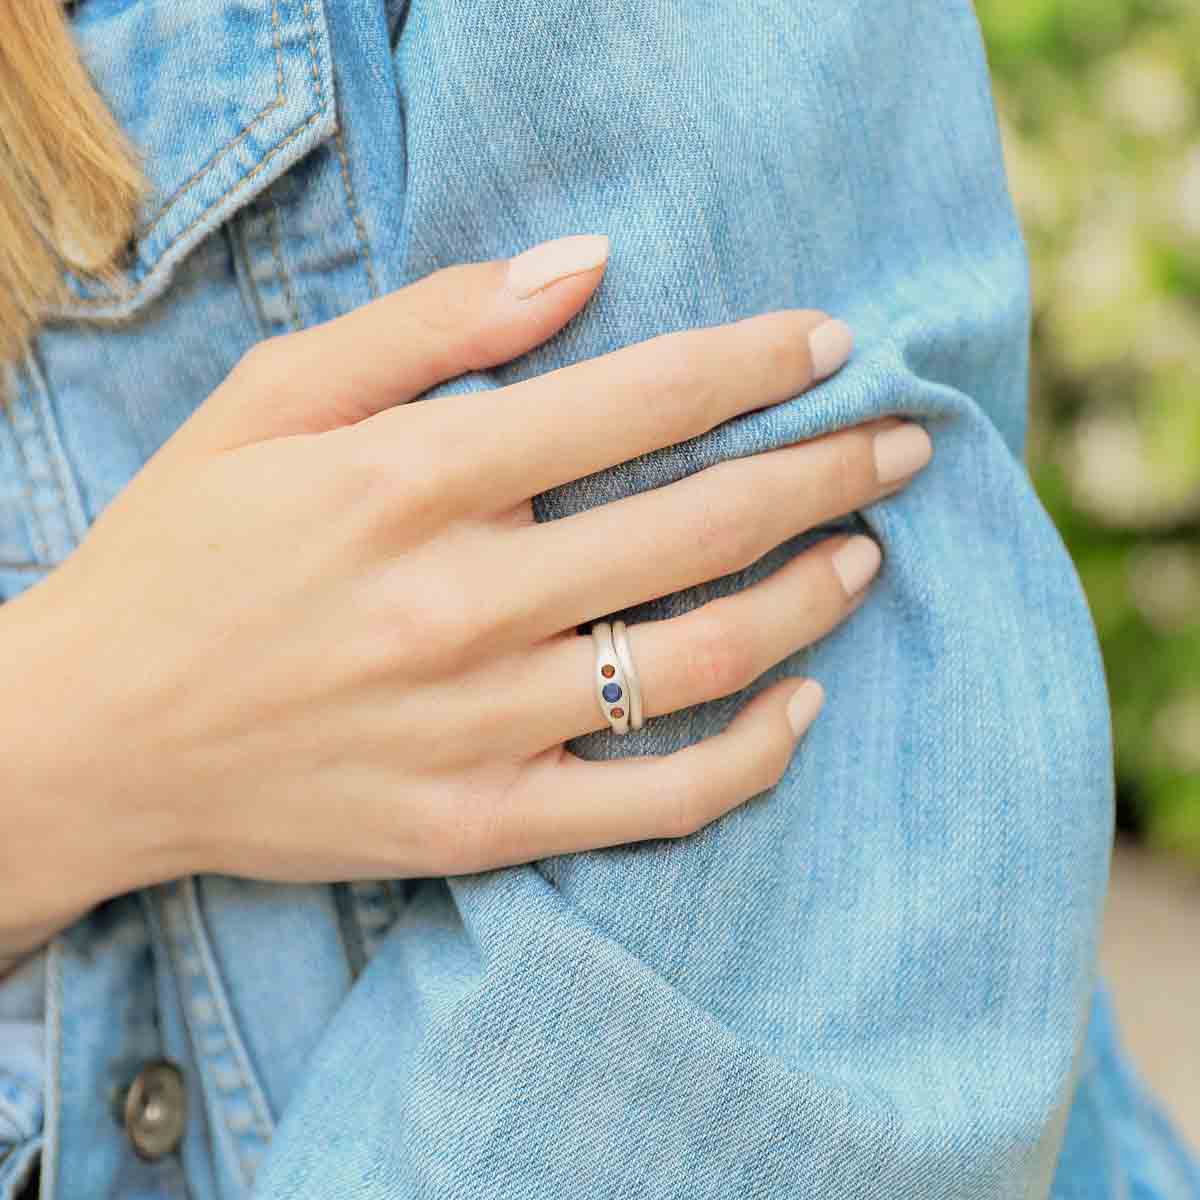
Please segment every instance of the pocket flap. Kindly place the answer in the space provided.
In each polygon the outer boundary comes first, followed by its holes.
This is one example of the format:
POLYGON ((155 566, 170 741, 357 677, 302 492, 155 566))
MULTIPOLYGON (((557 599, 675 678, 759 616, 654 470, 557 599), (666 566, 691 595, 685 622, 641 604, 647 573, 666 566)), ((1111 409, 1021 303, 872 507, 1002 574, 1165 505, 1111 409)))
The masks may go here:
POLYGON ((70 300, 54 314, 70 318, 117 318, 128 316, 164 290, 176 265, 204 237, 335 131, 336 112, 324 0, 81 0, 72 27, 91 76, 142 157, 151 187, 119 277, 110 285, 68 273, 70 300))

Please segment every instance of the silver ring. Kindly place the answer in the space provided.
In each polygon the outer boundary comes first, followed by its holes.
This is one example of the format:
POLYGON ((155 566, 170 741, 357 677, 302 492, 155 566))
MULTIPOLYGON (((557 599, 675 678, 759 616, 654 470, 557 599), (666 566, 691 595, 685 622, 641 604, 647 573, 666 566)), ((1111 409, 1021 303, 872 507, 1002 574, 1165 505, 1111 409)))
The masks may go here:
POLYGON ((613 642, 611 625, 605 621, 596 621, 592 627, 591 634, 596 653, 595 660, 595 677, 597 697, 602 711, 613 732, 617 734, 629 733, 630 721, 627 678, 613 642))
POLYGON ((612 637, 613 645, 624 671, 627 687, 629 720, 631 729, 635 731, 640 730, 644 723, 643 701, 638 673, 634 661, 626 624, 623 620, 618 619, 612 623, 612 637))

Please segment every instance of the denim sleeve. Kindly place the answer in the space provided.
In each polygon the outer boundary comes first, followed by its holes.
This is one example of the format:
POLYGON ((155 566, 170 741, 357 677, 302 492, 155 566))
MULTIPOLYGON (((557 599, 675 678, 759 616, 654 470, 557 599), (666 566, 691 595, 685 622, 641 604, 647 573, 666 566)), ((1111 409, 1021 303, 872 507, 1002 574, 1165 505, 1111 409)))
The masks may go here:
POLYGON ((11 1200, 20 1195, 30 1174, 35 1168, 41 1150, 43 1105, 43 1043, 44 953, 37 953, 0 981, 0 1200, 11 1200))
MULTIPOLYGON (((330 1026, 284 1116, 255 1189, 260 1200, 336 1195, 511 1198, 688 1196, 691 1200, 1046 1197, 1080 1063, 1108 863, 1112 794, 1108 706, 1093 628, 1073 567, 1023 468, 1030 304, 1026 253, 1008 192, 980 31, 968 0, 727 0, 411 2, 397 37, 394 65, 404 119, 402 225, 377 268, 390 285, 453 262, 512 253, 543 238, 591 230, 612 236, 613 256, 598 294, 561 335, 516 363, 439 386, 436 395, 497 386, 673 329, 716 323, 783 306, 820 307, 851 322, 859 339, 852 363, 811 393, 536 498, 546 521, 742 456, 889 413, 908 413, 931 430, 936 457, 911 489, 853 518, 884 546, 884 571, 866 603, 846 626, 766 675, 810 673, 826 685, 828 703, 777 786, 688 839, 641 843, 411 886, 409 905, 330 1026)), ((672 751, 721 730, 746 699, 745 693, 658 718, 623 740, 600 732, 570 743, 587 760, 672 751)), ((621 613, 631 622, 666 618, 765 577, 812 540, 801 536, 744 572, 621 613)), ((353 148, 356 118, 349 86, 346 128, 353 148)))
POLYGON ((1065 1133, 1052 1193, 1053 1200, 1116 1200, 1120 1197, 1143 1197, 1147 1200, 1193 1200, 1200 1195, 1200 1162, 1157 1098, 1149 1091, 1123 1051, 1112 1002, 1107 989, 1100 984, 1093 1002, 1077 1087, 1065 1133))

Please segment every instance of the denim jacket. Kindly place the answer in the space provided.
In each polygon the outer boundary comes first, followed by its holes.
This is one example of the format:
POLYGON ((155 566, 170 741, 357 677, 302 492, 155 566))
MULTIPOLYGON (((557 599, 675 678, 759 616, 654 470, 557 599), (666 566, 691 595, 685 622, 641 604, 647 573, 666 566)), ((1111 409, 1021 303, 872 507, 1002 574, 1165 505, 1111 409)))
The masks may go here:
MULTIPOLYGON (((0 427, 0 599, 35 585, 74 549, 95 517, 257 340, 322 321, 454 262, 500 257, 564 233, 607 232, 613 253, 599 292, 562 332, 518 361, 439 385, 437 396, 499 386, 657 334, 787 306, 820 307, 851 322, 858 339, 852 363, 813 392, 535 498, 540 521, 679 479, 708 465, 893 412, 916 416, 933 433, 935 462, 908 490, 853 517, 884 545, 885 567, 866 604, 843 629, 764 676, 804 671, 826 684, 828 704, 779 785, 688 839, 634 844, 453 878, 292 887, 213 876, 183 879, 101 904, 0 987, 0 1198, 11 1200, 36 1173, 47 1200, 105 1197, 290 1200, 336 1197, 774 1198, 1198 1197, 1200 1177, 1121 1057, 1094 964, 1111 835, 1112 780, 1107 697, 1093 629, 1074 570, 1022 467, 1030 310, 1026 254, 1007 187, 980 32, 968 0, 591 0, 80 0, 70 18, 90 71, 145 159, 153 184, 123 276, 111 286, 71 277, 71 298, 9 374, 14 407, 0 427)), ((584 758, 670 752, 719 730, 746 699, 745 693, 658 718, 623 740, 596 732, 569 745, 584 758)), ((625 611, 628 621, 665 618, 762 578, 817 534, 784 545, 746 571, 625 611)))

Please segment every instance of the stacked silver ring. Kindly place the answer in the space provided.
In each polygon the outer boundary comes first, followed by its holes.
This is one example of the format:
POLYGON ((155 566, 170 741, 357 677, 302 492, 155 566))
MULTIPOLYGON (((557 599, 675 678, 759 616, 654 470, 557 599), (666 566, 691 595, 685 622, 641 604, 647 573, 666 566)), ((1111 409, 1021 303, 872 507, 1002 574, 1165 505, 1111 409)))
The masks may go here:
POLYGON ((597 621, 592 627, 591 633, 596 652, 595 669, 597 697, 604 715, 614 733, 623 734, 642 728, 644 721, 640 682, 633 659, 625 622, 618 620, 610 624, 605 621, 597 621))

